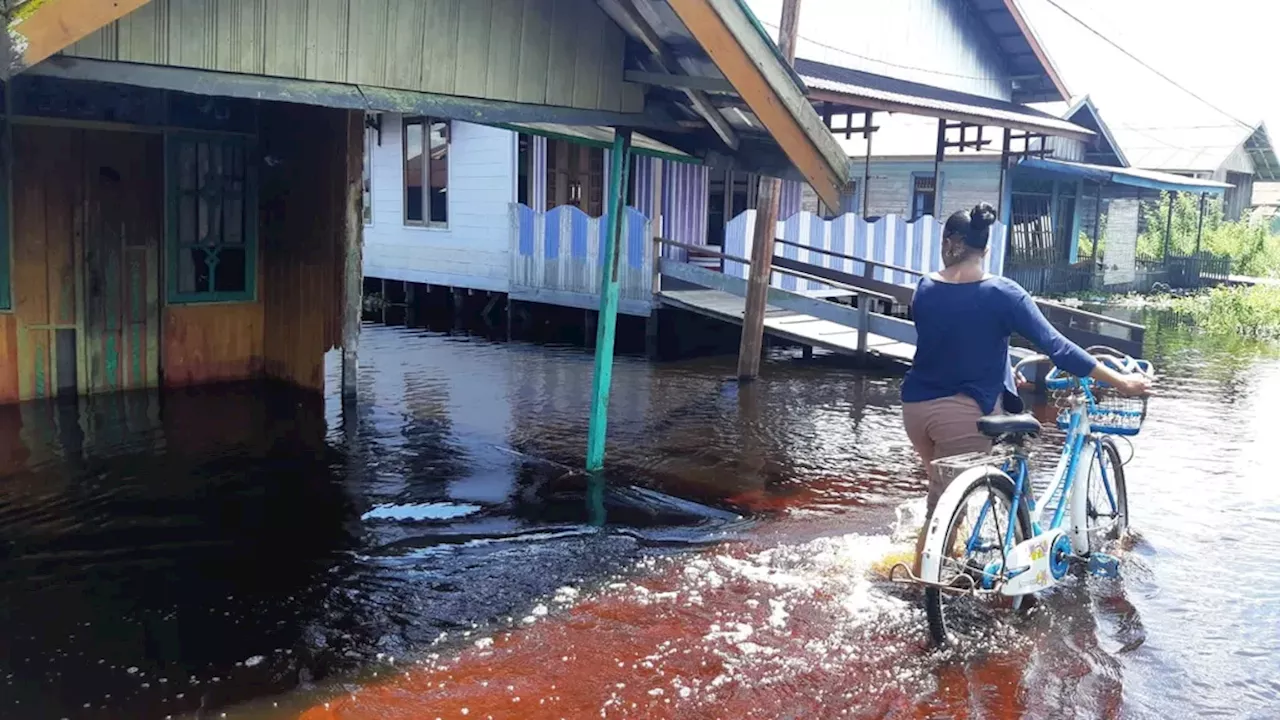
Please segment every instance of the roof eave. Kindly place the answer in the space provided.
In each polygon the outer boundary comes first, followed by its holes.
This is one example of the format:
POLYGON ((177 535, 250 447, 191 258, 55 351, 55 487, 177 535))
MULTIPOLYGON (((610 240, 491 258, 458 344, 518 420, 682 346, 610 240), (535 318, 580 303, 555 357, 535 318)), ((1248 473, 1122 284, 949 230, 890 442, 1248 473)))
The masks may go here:
POLYGON ((1005 5, 1014 21, 1018 26, 1043 68, 1046 75, 1057 92, 1057 96, 1050 98, 1030 100, 1035 102, 1048 101, 1070 101, 1071 94, 1049 55, 1015 0, 1004 0, 1005 5))

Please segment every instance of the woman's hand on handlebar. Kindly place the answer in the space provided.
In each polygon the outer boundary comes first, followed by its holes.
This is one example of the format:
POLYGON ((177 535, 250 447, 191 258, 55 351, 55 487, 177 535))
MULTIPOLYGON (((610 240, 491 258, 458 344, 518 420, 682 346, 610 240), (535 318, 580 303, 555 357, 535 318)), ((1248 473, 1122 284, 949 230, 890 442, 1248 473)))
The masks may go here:
POLYGON ((1096 356, 1098 362, 1090 377, 1097 381, 1110 385, 1123 395, 1131 397, 1143 396, 1150 393, 1152 378, 1136 366, 1121 368, 1117 359, 1110 356, 1096 356))

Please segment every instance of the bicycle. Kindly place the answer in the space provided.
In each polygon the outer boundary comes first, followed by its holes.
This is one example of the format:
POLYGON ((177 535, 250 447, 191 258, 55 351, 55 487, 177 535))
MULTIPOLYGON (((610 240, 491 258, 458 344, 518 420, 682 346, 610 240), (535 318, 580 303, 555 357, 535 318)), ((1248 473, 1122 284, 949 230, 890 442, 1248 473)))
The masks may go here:
MULTIPOLYGON (((993 451, 938 459, 933 466, 952 477, 927 522, 918 578, 904 562, 891 569, 890 580, 924 586, 924 602, 931 635, 939 646, 947 643, 948 616, 961 612, 957 599, 1000 600, 1017 612, 1031 595, 1049 589, 1066 577, 1073 563, 1087 562, 1095 573, 1114 576, 1119 562, 1101 552, 1105 544, 1118 538, 1128 528, 1128 501, 1124 470, 1115 438, 1138 435, 1146 416, 1146 398, 1108 397, 1108 386, 1088 378, 1075 378, 1052 366, 1043 381, 1047 390, 1066 396, 1067 404, 1057 415, 1057 424, 1067 435, 1050 484, 1038 498, 1029 484, 1028 465, 1030 440, 1041 433, 1041 423, 1030 414, 982 417, 978 430, 994 440, 993 451), (1050 507, 1054 511, 1047 524, 1043 521, 1050 507)), ((1098 345, 1087 352, 1121 372, 1155 373, 1151 364, 1098 345)), ((1039 354, 1020 361, 1013 371, 1020 385, 1026 382, 1025 368, 1052 361, 1039 354)))

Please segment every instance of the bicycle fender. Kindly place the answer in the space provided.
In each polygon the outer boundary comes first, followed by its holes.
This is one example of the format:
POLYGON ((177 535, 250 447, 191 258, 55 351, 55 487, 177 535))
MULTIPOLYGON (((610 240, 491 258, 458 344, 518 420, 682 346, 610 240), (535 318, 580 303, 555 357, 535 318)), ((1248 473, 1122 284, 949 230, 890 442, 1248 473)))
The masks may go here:
POLYGON ((942 559, 946 556, 944 549, 946 527, 955 513, 966 491, 973 481, 992 473, 1008 478, 1002 470, 992 464, 970 468, 954 478, 947 486, 926 523, 926 537, 922 552, 920 567, 921 579, 938 583, 940 576, 942 559))

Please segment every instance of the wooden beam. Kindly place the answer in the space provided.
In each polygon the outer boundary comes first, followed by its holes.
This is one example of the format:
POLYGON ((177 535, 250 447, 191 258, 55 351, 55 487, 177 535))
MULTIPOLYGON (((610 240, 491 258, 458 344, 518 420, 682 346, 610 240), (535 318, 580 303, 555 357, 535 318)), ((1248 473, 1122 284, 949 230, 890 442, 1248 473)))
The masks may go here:
MULTIPOLYGON (((668 74, 681 66, 646 19, 639 13, 632 0, 616 0, 610 3, 628 27, 628 31, 636 35, 649 50, 660 69, 668 74)), ((740 145, 736 132, 701 89, 681 88, 696 112, 705 120, 728 147, 736 151, 740 145)))
POLYGON ((3 62, 0 66, 0 77, 7 79, 59 52, 97 30, 145 5, 150 0, 29 0, 19 3, 7 3, 11 7, 5 14, 7 32, 2 41, 3 62))
POLYGON ((364 113, 359 111, 349 111, 346 144, 346 181, 347 197, 344 230, 343 286, 341 290, 341 338, 342 348, 341 395, 346 405, 355 401, 358 387, 358 350, 362 318, 363 282, 362 252, 363 248, 363 193, 364 113))
POLYGON ((737 0, 669 0, 669 4, 723 74, 734 86, 760 121, 783 149, 791 161, 828 206, 836 207, 848 179, 848 158, 806 98, 802 87, 778 59, 769 39, 761 33, 737 0))
POLYGON ((637 70, 627 70, 623 78, 628 82, 679 90, 696 90, 704 92, 725 93, 732 93, 736 92, 731 83, 724 79, 673 74, 668 72, 648 72, 637 70))

